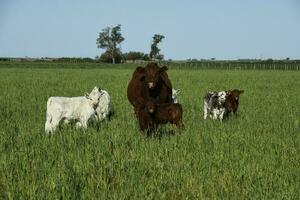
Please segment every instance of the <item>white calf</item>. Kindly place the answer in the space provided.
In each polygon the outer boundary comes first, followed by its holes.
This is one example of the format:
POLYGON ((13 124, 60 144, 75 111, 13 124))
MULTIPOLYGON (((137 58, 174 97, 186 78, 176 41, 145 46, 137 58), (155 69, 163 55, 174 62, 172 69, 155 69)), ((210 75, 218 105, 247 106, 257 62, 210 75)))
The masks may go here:
POLYGON ((178 89, 179 90, 173 89, 172 90, 172 98, 174 103, 178 103, 178 95, 180 94, 180 90, 178 89))
POLYGON ((48 133, 54 132, 57 126, 59 125, 60 121, 64 120, 67 122, 70 120, 74 120, 78 121, 75 126, 87 128, 87 123, 91 116, 95 114, 98 103, 101 96, 100 88, 95 87, 90 94, 86 94, 85 96, 75 97, 50 97, 47 102, 47 108, 45 128, 45 132, 48 133))
POLYGON ((103 90, 101 90, 101 97, 100 97, 98 105, 96 109, 96 118, 98 121, 102 121, 103 120, 109 116, 111 111, 110 102, 110 97, 107 91, 103 90))

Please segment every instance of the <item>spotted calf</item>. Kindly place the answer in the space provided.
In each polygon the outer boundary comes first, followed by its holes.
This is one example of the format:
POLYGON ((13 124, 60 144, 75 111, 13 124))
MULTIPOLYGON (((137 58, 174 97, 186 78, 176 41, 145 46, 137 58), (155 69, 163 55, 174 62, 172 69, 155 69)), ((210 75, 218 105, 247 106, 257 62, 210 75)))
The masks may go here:
POLYGON ((236 114, 239 104, 239 96, 245 91, 241 90, 234 89, 234 90, 215 92, 208 92, 204 97, 204 119, 207 119, 208 114, 212 119, 219 119, 222 121, 223 119, 228 117, 231 112, 235 113, 236 114))

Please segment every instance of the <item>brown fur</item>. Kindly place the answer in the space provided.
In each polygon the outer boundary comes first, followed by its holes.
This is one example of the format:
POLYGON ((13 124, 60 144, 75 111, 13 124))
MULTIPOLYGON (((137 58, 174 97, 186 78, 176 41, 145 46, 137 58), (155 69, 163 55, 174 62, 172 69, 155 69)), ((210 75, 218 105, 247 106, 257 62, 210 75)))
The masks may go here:
POLYGON ((155 128, 154 121, 152 117, 147 111, 145 108, 139 107, 137 109, 136 107, 136 112, 140 129, 142 132, 146 132, 149 135, 155 128))
POLYGON ((228 95, 226 97, 224 105, 225 109, 225 118, 227 118, 232 111, 235 115, 236 114, 238 109, 239 103, 239 98, 240 94, 244 93, 244 91, 243 90, 239 90, 235 89, 233 90, 227 91, 228 95))
POLYGON ((137 67, 133 73, 132 77, 128 85, 127 90, 127 96, 130 103, 134 106, 135 114, 137 115, 138 109, 137 107, 144 105, 147 100, 151 98, 155 99, 159 103, 168 103, 172 102, 172 86, 167 74, 165 70, 169 69, 165 66, 160 68, 156 63, 149 63, 145 68, 141 67, 137 67), (149 83, 153 84, 151 88, 149 88, 149 83))
POLYGON ((184 126, 182 122, 182 118, 183 112, 181 104, 177 103, 173 103, 157 104, 153 101, 148 101, 146 104, 145 110, 150 114, 153 120, 154 124, 154 128, 157 128, 159 124, 164 124, 168 123, 175 124, 175 125, 180 128, 184 126))

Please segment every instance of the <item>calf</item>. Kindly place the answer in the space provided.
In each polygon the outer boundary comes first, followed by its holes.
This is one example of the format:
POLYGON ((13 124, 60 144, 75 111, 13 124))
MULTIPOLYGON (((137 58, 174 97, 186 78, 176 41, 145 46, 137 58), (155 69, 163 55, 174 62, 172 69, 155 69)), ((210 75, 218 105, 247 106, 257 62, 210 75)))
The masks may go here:
POLYGON ((54 132, 58 125, 59 125, 60 121, 64 120, 67 122, 70 120, 77 120, 76 126, 81 127, 87 128, 87 123, 90 118, 95 115, 97 106, 98 106, 99 100, 101 96, 101 90, 97 87, 95 87, 89 95, 88 92, 85 96, 75 97, 50 97, 47 102, 47 108, 45 128, 45 132, 48 133, 54 132))
POLYGON ((100 90, 101 94, 101 96, 99 100, 99 102, 96 109, 96 115, 95 115, 97 120, 100 121, 101 121, 107 118, 110 118, 112 110, 111 112, 110 97, 110 96, 107 91, 103 90, 100 90))
POLYGON ((244 93, 244 91, 243 90, 239 90, 235 89, 230 91, 229 91, 226 97, 226 99, 224 103, 225 111, 225 116, 223 117, 228 117, 228 116, 232 111, 235 115, 236 114, 238 109, 239 103, 239 98, 240 94, 244 93))
POLYGON ((217 92, 208 92, 204 97, 204 119, 206 119, 208 115, 209 114, 212 119, 218 119, 218 117, 221 121, 229 116, 229 113, 233 112, 236 114, 238 108, 239 102, 239 96, 245 91, 241 90, 234 89, 234 90, 225 91, 217 92))
POLYGON ((136 107, 136 113, 138 120, 139 126, 141 131, 144 132, 146 131, 148 136, 155 128, 154 121, 154 120, 150 113, 147 111, 146 107, 136 107))
POLYGON ((151 100, 146 102, 145 108, 146 112, 152 117, 153 121, 153 126, 155 130, 157 128, 159 124, 164 124, 168 123, 175 124, 178 128, 184 127, 183 123, 182 122, 182 118, 183 112, 181 104, 177 103, 172 103, 156 104, 153 100, 152 102, 151 100))

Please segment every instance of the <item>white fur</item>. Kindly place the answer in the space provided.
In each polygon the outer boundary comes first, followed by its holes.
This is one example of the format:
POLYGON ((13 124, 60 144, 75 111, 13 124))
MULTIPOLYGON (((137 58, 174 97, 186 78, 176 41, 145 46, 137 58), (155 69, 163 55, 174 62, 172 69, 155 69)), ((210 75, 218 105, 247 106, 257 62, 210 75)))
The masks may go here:
POLYGON ((97 120, 100 121, 101 121, 108 117, 110 113, 111 109, 110 102, 110 96, 107 91, 103 90, 101 90, 101 97, 100 97, 98 105, 96 109, 96 115, 95 115, 97 120))
POLYGON ((216 92, 218 93, 212 92, 207 93, 213 95, 210 99, 204 99, 204 108, 203 106, 204 114, 204 119, 207 119, 208 114, 214 120, 219 118, 222 121, 224 117, 225 112, 225 108, 221 105, 225 102, 227 93, 224 91, 220 91, 222 92, 216 92), (218 108, 213 108, 212 105, 213 97, 216 97, 217 94, 218 102, 218 108))
POLYGON ((226 96, 227 95, 225 91, 220 91, 222 92, 218 92, 218 97, 219 105, 220 105, 225 102, 226 96))
POLYGON ((178 103, 178 97, 180 93, 180 90, 179 89, 177 90, 173 88, 172 91, 172 98, 174 103, 178 103))
POLYGON ((207 117, 209 110, 208 103, 205 99, 204 101, 204 109, 203 107, 204 113, 204 119, 207 119, 207 117))
POLYGON ((47 102, 47 108, 45 128, 45 133, 50 133, 54 132, 57 127, 62 119, 66 123, 73 119, 77 120, 76 127, 82 127, 87 128, 87 123, 91 116, 95 115, 95 108, 99 102, 99 97, 100 99, 101 94, 98 88, 99 87, 95 87, 90 94, 86 94, 86 96, 74 97, 50 97, 47 102))

